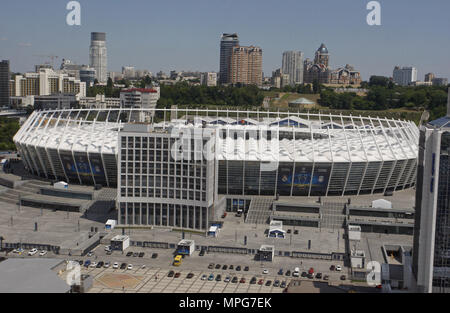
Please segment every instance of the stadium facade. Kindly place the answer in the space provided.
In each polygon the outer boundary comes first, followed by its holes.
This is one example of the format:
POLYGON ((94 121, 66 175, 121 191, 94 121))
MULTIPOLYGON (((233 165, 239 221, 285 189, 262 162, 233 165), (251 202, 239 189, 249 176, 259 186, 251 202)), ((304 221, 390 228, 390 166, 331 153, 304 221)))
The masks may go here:
POLYGON ((29 172, 43 177, 84 184, 99 184, 118 187, 119 224, 132 225, 160 225, 205 230, 221 211, 217 209, 225 197, 242 198, 256 196, 337 196, 382 193, 413 187, 416 180, 419 130, 413 122, 392 119, 288 112, 160 109, 153 109, 152 120, 146 124, 132 119, 144 109, 84 109, 35 111, 16 134, 14 141, 29 172))

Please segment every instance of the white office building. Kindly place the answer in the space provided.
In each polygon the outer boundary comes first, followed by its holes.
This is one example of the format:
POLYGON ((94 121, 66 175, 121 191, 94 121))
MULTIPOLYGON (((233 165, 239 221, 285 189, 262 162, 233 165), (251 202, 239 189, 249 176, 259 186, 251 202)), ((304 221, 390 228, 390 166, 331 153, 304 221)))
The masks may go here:
POLYGON ((101 83, 107 83, 107 58, 106 37, 106 33, 93 32, 91 35, 91 41, 89 58, 90 62, 90 66, 96 70, 96 79, 101 83))
POLYGON ((213 86, 217 86, 217 73, 213 72, 206 72, 201 74, 201 78, 200 80, 202 85, 209 86, 207 87, 213 86))
POLYGON ((394 67, 393 76, 394 83, 395 83, 401 86, 407 86, 411 84, 412 83, 417 81, 417 69, 413 67, 404 67, 400 68, 399 66, 394 67))

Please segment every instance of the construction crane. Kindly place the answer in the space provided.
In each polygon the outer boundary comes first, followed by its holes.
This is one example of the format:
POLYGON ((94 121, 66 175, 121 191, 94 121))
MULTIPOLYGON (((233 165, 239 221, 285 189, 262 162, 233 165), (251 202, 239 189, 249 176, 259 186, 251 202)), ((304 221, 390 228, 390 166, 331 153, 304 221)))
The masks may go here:
POLYGON ((59 56, 51 55, 32 55, 36 57, 49 58, 51 61, 52 68, 54 69, 54 60, 59 58, 59 56))

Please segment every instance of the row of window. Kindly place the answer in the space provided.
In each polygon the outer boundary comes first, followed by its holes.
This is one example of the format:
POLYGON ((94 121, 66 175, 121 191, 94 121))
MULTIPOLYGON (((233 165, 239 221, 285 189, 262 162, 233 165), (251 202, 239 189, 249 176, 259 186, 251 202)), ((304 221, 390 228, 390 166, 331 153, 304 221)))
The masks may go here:
POLYGON ((131 188, 121 187, 121 197, 139 197, 162 198, 177 199, 197 201, 206 201, 206 192, 204 191, 200 192, 200 191, 181 189, 177 189, 143 188, 131 188))

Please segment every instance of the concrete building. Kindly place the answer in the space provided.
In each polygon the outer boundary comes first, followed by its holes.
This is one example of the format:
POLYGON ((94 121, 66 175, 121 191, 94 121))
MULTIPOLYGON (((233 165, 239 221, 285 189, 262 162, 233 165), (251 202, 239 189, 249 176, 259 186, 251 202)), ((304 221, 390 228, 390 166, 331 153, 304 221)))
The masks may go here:
POLYGON ((96 79, 101 83, 107 83, 107 58, 106 37, 106 33, 92 32, 91 35, 91 40, 89 58, 89 65, 96 70, 96 79))
POLYGON ((393 75, 393 82, 401 86, 407 86, 416 81, 417 81, 417 69, 413 67, 405 67, 399 68, 401 67, 397 66, 394 68, 393 75))
POLYGON ((320 84, 329 84, 331 76, 331 71, 329 66, 330 62, 330 55, 326 46, 322 43, 318 49, 315 54, 314 62, 307 58, 304 62, 304 83, 312 83, 317 80, 320 84))
POLYGON ((297 84, 303 84, 303 53, 300 51, 284 51, 282 58, 282 72, 289 75, 289 85, 294 86, 297 84))
MULTIPOLYGON (((86 86, 91 86, 94 84, 95 78, 95 73, 96 75, 95 69, 90 67, 86 65, 78 65, 67 59, 63 59, 63 61, 61 65, 60 70, 62 73, 65 73, 72 77, 73 77, 82 82, 86 83, 86 86)), ((40 70, 36 70, 37 73, 40 70)))
POLYGON ((151 125, 139 124, 126 124, 119 133, 120 148, 118 157, 121 162, 119 166, 118 196, 117 200, 119 210, 118 225, 159 226, 206 231, 214 217, 213 204, 216 197, 215 192, 216 188, 214 158, 214 145, 209 140, 214 134, 213 130, 192 127, 167 129, 154 129, 151 125), (181 148, 183 152, 174 155, 171 151, 174 145, 181 148), (206 154, 202 153, 202 149, 208 141, 209 145, 206 154))
POLYGON ((432 82, 432 81, 435 77, 434 73, 427 73, 426 75, 425 73, 424 81, 427 82, 432 82))
POLYGON ((262 49, 258 47, 252 46, 244 47, 246 46, 238 46, 232 48, 230 78, 229 82, 233 84, 241 83, 242 84, 247 85, 254 84, 252 85, 262 86, 262 49))
POLYGON ((37 110, 55 110, 66 109, 77 108, 78 102, 74 94, 70 94, 58 93, 58 94, 39 96, 34 96, 34 108, 37 110))
POLYGON ((148 121, 154 115, 154 111, 151 109, 155 109, 158 101, 160 97, 160 87, 155 87, 151 88, 134 88, 122 90, 120 94, 120 108, 134 108, 138 109, 141 108, 146 110, 139 112, 138 110, 134 110, 131 119, 134 121, 148 121))
POLYGON ((220 44, 220 61, 219 80, 220 84, 225 84, 231 82, 230 76, 231 66, 231 61, 232 51, 234 47, 239 46, 239 39, 236 33, 231 34, 223 33, 220 44))
POLYGON ((4 60, 0 62, 0 107, 10 106, 10 90, 9 86, 10 82, 10 71, 9 60, 4 60))
POLYGON ((78 98, 86 96, 86 83, 68 75, 67 73, 53 71, 52 69, 42 68, 37 72, 26 73, 23 75, 15 75, 11 81, 9 87, 11 95, 16 97, 35 96, 40 96, 56 94, 56 93, 75 94, 78 98))
POLYGON ((420 131, 418 176, 416 198, 416 212, 413 253, 413 270, 417 283, 418 291, 428 293, 432 292, 445 293, 450 293, 450 170, 449 163, 450 145, 450 91, 449 93, 447 108, 447 115, 421 127, 420 131))
POLYGON ((435 86, 448 86, 448 79, 446 78, 433 78, 432 81, 432 85, 435 86))
POLYGON ((83 108, 116 108, 120 107, 120 98, 108 98, 101 94, 99 94, 94 97, 81 97, 79 101, 80 107, 83 108))
POLYGON ((213 86, 217 86, 217 73, 213 72, 206 72, 201 74, 201 78, 200 80, 202 85, 208 86, 209 87, 213 86))
POLYGON ((135 67, 129 66, 125 66, 123 67, 122 68, 122 74, 124 79, 135 79, 136 77, 136 72, 135 67))
POLYGON ((353 66, 352 66, 348 64, 344 67, 342 67, 332 71, 330 75, 330 84, 355 85, 359 85, 361 83, 361 79, 360 72, 355 70, 353 66))

